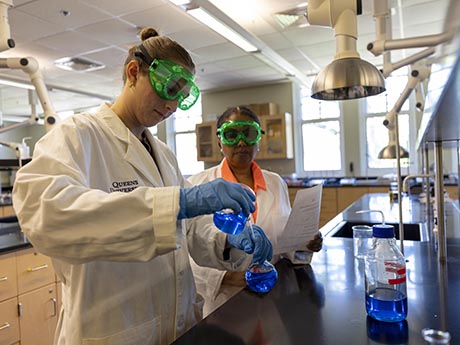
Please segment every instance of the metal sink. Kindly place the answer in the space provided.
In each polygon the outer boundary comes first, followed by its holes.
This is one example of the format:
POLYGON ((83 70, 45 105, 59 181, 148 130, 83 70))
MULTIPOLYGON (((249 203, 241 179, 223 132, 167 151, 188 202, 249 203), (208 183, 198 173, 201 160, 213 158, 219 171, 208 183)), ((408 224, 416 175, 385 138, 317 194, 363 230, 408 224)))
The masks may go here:
MULTIPOLYGON (((429 240, 428 235, 426 224, 422 223, 418 223, 416 224, 403 224, 404 232, 404 240, 425 242, 429 240)), ((353 238, 353 234, 352 227, 355 225, 367 225, 372 227, 375 223, 370 223, 359 221, 343 221, 336 226, 332 231, 332 237, 338 237, 353 238)), ((386 223, 389 225, 393 225, 395 229, 395 235, 396 239, 399 239, 399 224, 391 223, 386 223)))

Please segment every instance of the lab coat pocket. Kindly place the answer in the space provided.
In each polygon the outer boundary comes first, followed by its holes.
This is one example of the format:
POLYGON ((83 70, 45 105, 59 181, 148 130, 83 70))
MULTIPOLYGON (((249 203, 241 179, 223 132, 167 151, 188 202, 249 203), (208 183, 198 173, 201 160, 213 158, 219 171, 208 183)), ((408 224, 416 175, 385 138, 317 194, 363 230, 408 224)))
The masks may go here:
POLYGON ((83 345, 156 345, 161 343, 160 317, 142 324, 114 334, 105 337, 99 338, 83 339, 83 345))

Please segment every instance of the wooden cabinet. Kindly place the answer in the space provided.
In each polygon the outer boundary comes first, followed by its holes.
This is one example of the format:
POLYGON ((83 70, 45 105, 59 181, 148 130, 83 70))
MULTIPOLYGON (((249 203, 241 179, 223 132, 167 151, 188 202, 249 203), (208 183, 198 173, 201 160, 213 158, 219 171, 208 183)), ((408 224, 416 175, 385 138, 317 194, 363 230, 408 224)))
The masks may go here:
POLYGON ((265 133, 262 137, 260 144, 260 151, 257 156, 257 159, 289 159, 293 158, 292 120, 292 116, 288 113, 280 115, 262 116, 260 118, 261 122, 261 126, 265 133))
POLYGON ((8 345, 13 344, 19 341, 19 319, 17 309, 18 305, 17 298, 17 285, 16 262, 16 258, 14 253, 1 255, 0 258, 0 345, 8 345))
POLYGON ((0 256, 0 345, 9 345, 19 343, 23 345, 52 345, 58 317, 57 286, 56 279, 50 258, 36 252, 33 247, 0 256))
POLYGON ((288 192, 291 208, 293 204, 298 190, 303 189, 302 187, 297 188, 295 187, 290 187, 288 188, 288 192))
POLYGON ((358 199, 363 195, 368 193, 368 187, 351 187, 346 186, 342 187, 337 187, 337 208, 338 212, 341 212, 358 199))
POLYGON ((368 187, 368 193, 383 193, 388 194, 389 192, 389 186, 370 186, 372 187, 368 187))
MULTIPOLYGON (((319 226, 320 228, 330 220, 338 214, 337 209, 337 188, 331 187, 325 188, 323 187, 322 193, 320 215, 319 226)), ((292 207, 295 197, 298 190, 303 189, 303 187, 295 188, 290 187, 288 190, 291 205, 292 207)))
POLYGON ((338 213, 341 212, 353 203, 364 195, 370 193, 384 193, 388 194, 389 190, 388 186, 346 186, 342 187, 337 187, 337 194, 338 208, 337 206, 338 213))
POLYGON ((50 258, 39 253, 32 248, 23 250, 17 252, 17 264, 18 286, 18 294, 20 294, 54 282, 56 281, 55 275, 50 258))
POLYGON ((445 189, 450 198, 450 199, 454 200, 458 200, 458 186, 452 185, 448 185, 450 186, 444 186, 445 189))
POLYGON ((215 120, 210 122, 205 122, 196 125, 196 135, 197 157, 198 161, 210 162, 214 162, 222 160, 222 155, 220 149, 218 145, 216 133, 217 129, 215 120))
POLYGON ((17 296, 17 281, 16 266, 16 262, 15 253, 0 255, 0 301, 8 299, 17 296))
MULTIPOLYGON (((259 144, 259 150, 256 159, 293 159, 292 119, 291 114, 286 113, 279 115, 260 116, 261 126, 265 132, 259 144)), ((222 158, 216 135, 217 128, 215 121, 201 123, 196 125, 196 130, 197 160, 207 162, 219 162, 222 158)))
POLYGON ((2 206, 1 208, 1 212, 0 216, 3 217, 14 216, 15 214, 15 213, 14 209, 12 205, 7 205, 9 206, 2 206))
POLYGON ((18 343, 20 339, 20 332, 18 312, 18 305, 17 296, 6 301, 0 302, 0 345, 9 345, 18 343))
POLYGON ((57 303, 56 284, 53 283, 48 285, 23 294, 18 297, 20 316, 20 333, 21 345, 49 345, 53 344, 54 334, 57 323, 58 308, 57 303))
POLYGON ((337 207, 337 188, 331 188, 323 188, 322 195, 321 205, 320 218, 319 226, 321 227, 336 216, 338 214, 337 207))
MULTIPOLYGON (((353 203, 364 195, 370 193, 388 193, 389 187, 387 186, 357 186, 345 186, 341 187, 323 187, 322 194, 320 217, 320 221, 319 224, 320 228, 353 203)), ((288 189, 291 206, 294 201, 296 193, 302 187, 296 188, 291 187, 288 189)))

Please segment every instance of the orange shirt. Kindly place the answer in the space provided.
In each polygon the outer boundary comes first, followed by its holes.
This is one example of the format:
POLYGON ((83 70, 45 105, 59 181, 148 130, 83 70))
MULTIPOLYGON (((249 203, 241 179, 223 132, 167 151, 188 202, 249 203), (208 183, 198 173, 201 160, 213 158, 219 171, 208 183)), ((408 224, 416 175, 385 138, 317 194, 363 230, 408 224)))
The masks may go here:
MULTIPOLYGON (((258 189, 267 190, 266 184, 261 170, 259 166, 253 161, 251 165, 252 174, 254 179, 254 192, 257 194, 258 189)), ((228 181, 233 182, 239 183, 233 174, 225 157, 222 166, 222 178, 228 181)), ((256 211, 252 214, 253 216, 254 223, 256 223, 258 206, 257 205, 257 199, 256 202, 256 211)))

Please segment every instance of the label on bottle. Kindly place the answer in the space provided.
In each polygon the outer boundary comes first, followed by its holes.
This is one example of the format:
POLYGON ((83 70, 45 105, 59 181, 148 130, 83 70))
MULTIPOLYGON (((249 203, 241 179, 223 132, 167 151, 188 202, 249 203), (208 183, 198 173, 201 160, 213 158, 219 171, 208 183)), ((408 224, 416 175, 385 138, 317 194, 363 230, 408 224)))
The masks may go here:
POLYGON ((406 270, 405 266, 397 262, 391 261, 384 261, 378 263, 378 281, 384 284, 394 285, 401 284, 405 283, 406 279, 406 270))

